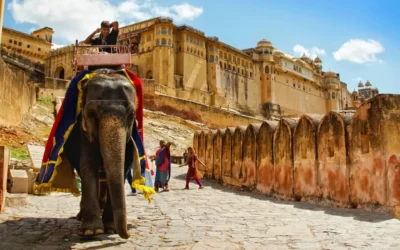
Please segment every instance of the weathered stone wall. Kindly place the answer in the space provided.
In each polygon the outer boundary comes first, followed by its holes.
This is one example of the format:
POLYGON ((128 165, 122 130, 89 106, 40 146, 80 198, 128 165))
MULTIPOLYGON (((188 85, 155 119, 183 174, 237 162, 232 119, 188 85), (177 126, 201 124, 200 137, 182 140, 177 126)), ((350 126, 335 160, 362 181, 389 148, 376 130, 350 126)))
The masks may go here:
POLYGON ((222 149, 222 162, 221 160, 222 168, 222 174, 221 178, 224 183, 228 183, 229 184, 231 183, 232 165, 232 139, 235 128, 230 127, 225 130, 224 136, 223 134, 222 149))
POLYGON ((231 178, 232 184, 239 186, 240 186, 242 182, 242 178, 243 174, 242 173, 243 145, 243 138, 246 127, 240 126, 235 129, 232 139, 232 165, 231 178))
POLYGON ((214 155, 213 146, 213 139, 216 132, 217 131, 209 131, 205 133, 205 141, 206 145, 205 158, 205 163, 207 167, 205 169, 205 175, 208 177, 212 177, 213 175, 212 167, 214 155))
MULTIPOLYGON (((382 205, 390 208, 394 216, 400 218, 400 142, 400 95, 379 95, 361 105, 356 111, 332 111, 325 115, 304 115, 297 119, 285 118, 278 122, 266 122, 233 128, 221 129, 208 135, 213 137, 213 163, 208 157, 206 164, 212 168, 213 178, 230 185, 251 189, 255 187, 257 191, 267 195, 271 195, 284 199, 307 200, 323 199, 342 207, 359 207, 373 205, 382 205), (222 160, 216 156, 221 153, 222 160)), ((206 140, 211 142, 211 137, 206 140)), ((208 145, 207 151, 211 151, 208 145)))
POLYGON ((222 172, 221 165, 222 167, 222 148, 223 136, 225 132, 226 129, 218 129, 214 135, 213 140, 213 161, 211 167, 212 167, 213 177, 216 180, 221 180, 222 172))
POLYGON ((215 129, 223 127, 237 126, 241 124, 260 123, 264 120, 239 114, 222 109, 217 107, 205 105, 201 103, 174 97, 164 94, 160 94, 160 90, 156 90, 161 86, 155 84, 153 80, 143 80, 145 99, 145 108, 151 110, 161 111, 165 113, 193 121, 205 124, 209 128, 215 129))
POLYGON ((7 190, 8 169, 10 158, 10 153, 9 149, 5 146, 0 146, 0 212, 1 214, 5 206, 5 201, 7 190))
POLYGON ((274 135, 273 146, 274 168, 274 174, 273 178, 274 182, 273 188, 275 193, 280 196, 285 198, 291 196, 293 192, 293 151, 292 141, 293 131, 296 124, 296 120, 292 118, 283 118, 279 123, 275 131, 274 135))
POLYGON ((318 165, 317 142, 316 137, 319 124, 324 115, 302 115, 294 131, 293 143, 294 179, 294 196, 298 199, 310 197, 318 197, 320 193, 319 189, 318 170, 318 165))
POLYGON ((260 125, 260 129, 258 130, 257 139, 257 173, 256 177, 257 181, 256 189, 260 192, 266 194, 272 193, 273 189, 274 164, 273 159, 273 142, 274 132, 278 124, 277 122, 265 122, 260 125))
POLYGON ((32 84, 27 82, 26 76, 23 71, 13 72, 1 58, 0 60, 0 125, 7 126, 13 126, 18 125, 21 121, 23 116, 31 111, 32 107, 36 101, 36 97, 35 86, 32 84))
POLYGON ((379 95, 359 107, 354 116, 349 127, 349 152, 351 168, 350 171, 350 182, 351 202, 353 206, 367 204, 387 204, 390 206, 396 206, 400 205, 400 176, 397 169, 399 165, 400 143, 400 99, 398 95, 379 95))
POLYGON ((348 136, 346 127, 350 124, 352 113, 329 112, 321 121, 318 130, 317 140, 320 181, 320 186, 323 197, 335 201, 342 205, 347 204, 349 197, 349 178, 348 173, 349 169, 348 162, 348 136))
POLYGON ((40 85, 39 91, 38 98, 49 98, 64 97, 65 95, 70 82, 69 80, 62 80, 62 79, 46 77, 45 80, 44 84, 40 85))
POLYGON ((256 136, 258 131, 260 127, 260 124, 250 124, 246 129, 243 139, 243 150, 242 173, 243 177, 242 185, 252 189, 256 187, 256 181, 257 149, 256 136))

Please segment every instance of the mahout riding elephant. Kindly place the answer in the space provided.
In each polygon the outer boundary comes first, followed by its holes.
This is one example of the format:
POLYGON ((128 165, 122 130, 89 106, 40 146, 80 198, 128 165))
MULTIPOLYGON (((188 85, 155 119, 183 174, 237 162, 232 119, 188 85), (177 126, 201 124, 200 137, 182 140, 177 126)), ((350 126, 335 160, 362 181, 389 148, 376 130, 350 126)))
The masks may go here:
POLYGON ((79 214, 77 216, 82 222, 78 234, 82 236, 92 236, 104 233, 112 234, 116 232, 121 238, 129 238, 127 227, 127 220, 124 185, 126 173, 133 164, 134 173, 140 175, 140 166, 138 153, 136 145, 131 136, 132 130, 136 124, 135 120, 136 94, 134 85, 125 77, 108 69, 95 70, 99 73, 82 84, 82 96, 81 111, 76 123, 64 147, 64 155, 72 166, 76 169, 81 178, 82 192, 79 214))

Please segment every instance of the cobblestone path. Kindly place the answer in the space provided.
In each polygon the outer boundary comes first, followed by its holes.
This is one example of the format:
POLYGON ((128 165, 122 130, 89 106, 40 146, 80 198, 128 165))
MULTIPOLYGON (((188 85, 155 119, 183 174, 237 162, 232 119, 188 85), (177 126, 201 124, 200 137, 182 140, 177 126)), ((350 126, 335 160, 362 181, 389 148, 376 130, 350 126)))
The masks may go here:
POLYGON ((173 167, 173 177, 170 182, 171 192, 156 194, 151 205, 144 200, 143 196, 127 197, 129 229, 132 238, 125 240, 121 239, 116 235, 109 236, 105 235, 91 240, 83 240, 75 234, 80 222, 69 218, 77 214, 80 198, 67 194, 54 193, 48 196, 30 196, 26 207, 6 209, 5 213, 0 215, 0 249, 170 249, 230 249, 400 249, 400 221, 382 213, 336 208, 297 202, 285 202, 255 194, 233 191, 213 182, 204 181, 205 188, 200 191, 195 183, 191 183, 191 190, 183 190, 185 168, 173 167))

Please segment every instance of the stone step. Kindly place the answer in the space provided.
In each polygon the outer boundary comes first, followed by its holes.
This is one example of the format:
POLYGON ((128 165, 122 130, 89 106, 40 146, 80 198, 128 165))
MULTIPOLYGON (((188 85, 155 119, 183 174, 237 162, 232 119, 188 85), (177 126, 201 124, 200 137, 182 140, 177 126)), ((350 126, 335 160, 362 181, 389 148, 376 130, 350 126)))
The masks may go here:
POLYGON ((27 204, 27 200, 28 194, 24 193, 23 194, 19 194, 7 193, 6 195, 6 199, 5 204, 6 208, 13 208, 21 206, 25 206, 27 204))
POLYGON ((41 167, 43 155, 44 155, 45 147, 41 146, 34 145, 28 144, 27 147, 30 159, 31 159, 32 164, 34 172, 39 172, 41 167))

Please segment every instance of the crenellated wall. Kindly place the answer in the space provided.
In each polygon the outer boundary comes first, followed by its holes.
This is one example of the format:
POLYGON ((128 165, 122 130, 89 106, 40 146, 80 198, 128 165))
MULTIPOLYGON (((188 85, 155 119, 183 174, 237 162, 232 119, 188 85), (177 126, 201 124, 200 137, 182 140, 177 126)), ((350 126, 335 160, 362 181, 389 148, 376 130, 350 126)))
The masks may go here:
POLYGON ((195 133, 193 146, 201 153, 197 155, 206 162, 207 168, 199 170, 226 184, 256 190, 261 193, 288 200, 310 200, 320 199, 329 200, 329 203, 342 207, 360 207, 372 205, 381 205, 389 207, 395 217, 400 219, 400 95, 379 95, 362 104, 356 111, 332 111, 325 115, 303 115, 298 119, 284 118, 278 122, 266 122, 210 131, 199 131, 195 133))

